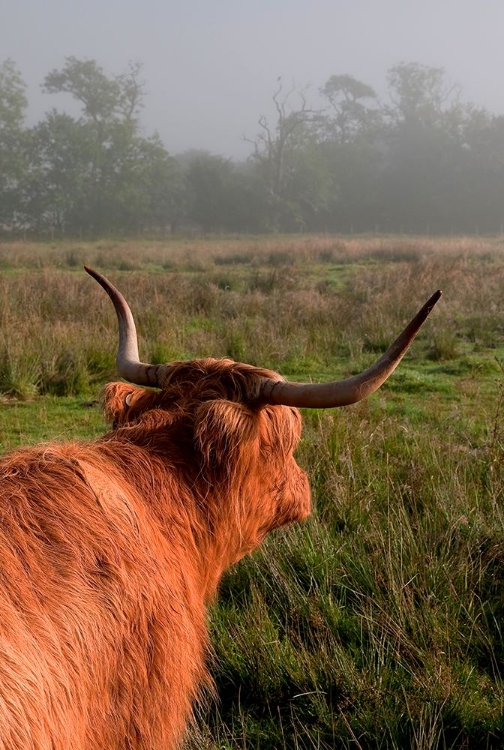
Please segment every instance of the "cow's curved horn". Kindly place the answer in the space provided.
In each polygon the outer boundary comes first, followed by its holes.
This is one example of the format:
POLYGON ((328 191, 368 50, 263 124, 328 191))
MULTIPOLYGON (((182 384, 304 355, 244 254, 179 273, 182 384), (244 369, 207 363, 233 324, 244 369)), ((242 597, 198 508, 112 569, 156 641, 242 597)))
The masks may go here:
POLYGON ((364 399, 380 387, 396 368, 422 325, 441 295, 439 289, 427 302, 377 362, 360 374, 342 381, 336 381, 325 384, 314 384, 296 383, 266 379, 262 383, 259 399, 263 403, 312 408, 330 408, 348 405, 364 399))
POLYGON ((119 374, 130 383, 157 387, 159 372, 161 368, 166 372, 167 365, 152 365, 140 362, 139 358, 136 329, 132 313, 126 301, 121 293, 103 276, 89 267, 84 266, 85 270, 103 287, 112 301, 117 315, 119 326, 119 346, 116 361, 119 374))

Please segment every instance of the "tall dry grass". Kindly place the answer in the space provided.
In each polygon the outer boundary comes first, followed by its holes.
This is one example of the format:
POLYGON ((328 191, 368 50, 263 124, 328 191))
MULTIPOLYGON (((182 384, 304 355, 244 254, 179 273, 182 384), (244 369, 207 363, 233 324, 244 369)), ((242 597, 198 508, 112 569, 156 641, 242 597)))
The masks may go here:
MULTIPOLYGON (((439 286, 445 291, 444 300, 424 335, 430 358, 439 359, 456 356, 461 344, 497 345, 502 331, 503 250, 496 242, 465 240, 395 240, 371 239, 342 241, 328 238, 297 239, 199 241, 187 248, 185 243, 122 244, 49 247, 20 243, 0 246, 0 265, 10 268, 0 276, 0 391, 28 397, 37 392, 77 393, 92 389, 97 381, 112 375, 116 328, 109 302, 81 269, 85 262, 107 273, 123 289, 136 313, 143 355, 156 361, 209 355, 228 356, 279 369, 289 376, 319 375, 335 368, 348 371, 386 344, 415 308, 439 286)), ((415 348, 412 356, 425 355, 425 346, 415 348)))

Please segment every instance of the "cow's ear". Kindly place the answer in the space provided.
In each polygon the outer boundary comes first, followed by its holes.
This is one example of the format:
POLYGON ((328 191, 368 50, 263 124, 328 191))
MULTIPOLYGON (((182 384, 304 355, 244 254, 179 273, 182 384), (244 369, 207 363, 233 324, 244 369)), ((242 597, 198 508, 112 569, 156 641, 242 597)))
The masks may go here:
POLYGON ((222 400, 213 400, 200 405, 195 416, 195 436, 196 444, 202 459, 202 469, 210 482, 235 477, 237 472, 246 471, 252 463, 258 452, 258 415, 243 404, 222 400))
POLYGON ((145 391, 141 388, 136 387, 123 382, 115 382, 106 385, 102 392, 102 402, 105 419, 115 428, 127 423, 131 418, 131 414, 134 410, 135 403, 141 398, 145 391))

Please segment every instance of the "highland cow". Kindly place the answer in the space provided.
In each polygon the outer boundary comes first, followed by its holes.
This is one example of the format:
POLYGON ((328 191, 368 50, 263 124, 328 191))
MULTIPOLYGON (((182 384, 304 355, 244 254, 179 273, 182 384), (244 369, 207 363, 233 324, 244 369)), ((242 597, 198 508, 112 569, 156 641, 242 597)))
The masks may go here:
POLYGON ((396 366, 440 294, 433 297, 374 367, 351 379, 325 385, 287 383, 274 372, 226 360, 207 359, 156 366, 139 363, 134 322, 125 300, 105 278, 89 270, 112 298, 119 320, 118 372, 130 383, 110 383, 103 392, 104 412, 113 429, 95 442, 44 445, 15 451, 0 462, 0 749, 7 750, 169 750, 178 746, 200 689, 210 682, 204 662, 207 648, 206 605, 214 595, 223 571, 258 546, 267 533, 278 526, 305 519, 311 511, 308 479, 293 457, 302 430, 298 406, 327 408, 357 401, 377 389, 396 366))

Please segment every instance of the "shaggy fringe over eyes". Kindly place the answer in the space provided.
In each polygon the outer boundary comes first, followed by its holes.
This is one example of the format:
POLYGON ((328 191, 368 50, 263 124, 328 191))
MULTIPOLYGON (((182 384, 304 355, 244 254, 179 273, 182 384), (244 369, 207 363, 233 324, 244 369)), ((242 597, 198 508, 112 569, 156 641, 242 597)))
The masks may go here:
POLYGON ((223 400, 205 402, 198 408, 195 417, 195 440, 203 460, 204 472, 210 482, 212 475, 221 480, 225 477, 231 478, 235 473, 236 469, 239 465, 242 469, 257 456, 259 414, 253 412, 244 405, 223 400), (239 461, 239 456, 247 456, 248 462, 239 461))
MULTIPOLYGON (((102 392, 104 414, 114 429, 147 423, 154 429, 154 420, 163 431, 165 441, 171 439, 165 431, 170 426, 178 425, 179 442, 183 435, 192 441, 198 457, 199 470, 209 484, 238 480, 235 472, 246 473, 260 450, 265 457, 287 456, 296 448, 301 432, 301 419, 297 410, 286 407, 261 406, 253 401, 262 377, 280 378, 276 373, 227 360, 206 359, 175 364, 162 390, 151 390, 120 382, 108 384, 102 392)), ((165 455, 172 454, 177 444, 176 439, 173 444, 164 444, 165 455)))
POLYGON ((269 406, 262 409, 261 432, 260 438, 261 446, 267 451, 273 451, 275 455, 280 454, 286 456, 295 450, 299 442, 302 431, 302 422, 300 413, 296 408, 283 406, 269 406))
POLYGON ((252 410, 242 404, 222 399, 193 403, 189 406, 171 402, 167 404, 166 394, 149 391, 122 383, 114 383, 106 386, 103 393, 105 418, 117 429, 126 428, 134 443, 137 429, 143 430, 149 425, 151 448, 154 449, 154 441, 160 441, 159 451, 167 457, 176 451, 178 442, 188 437, 192 442, 198 457, 199 471, 209 484, 216 484, 227 478, 231 482, 238 466, 243 469, 241 455, 245 458, 245 467, 257 456, 261 410, 252 410), (170 426, 174 427, 178 440, 172 437, 170 426))

